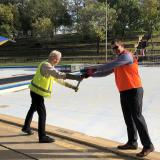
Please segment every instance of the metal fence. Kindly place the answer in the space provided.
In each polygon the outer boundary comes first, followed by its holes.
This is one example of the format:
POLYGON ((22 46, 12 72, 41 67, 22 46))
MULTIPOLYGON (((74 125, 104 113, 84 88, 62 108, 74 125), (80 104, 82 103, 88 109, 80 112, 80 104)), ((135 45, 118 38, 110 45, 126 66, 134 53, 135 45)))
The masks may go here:
POLYGON ((146 50, 146 51, 144 56, 140 56, 139 60, 139 64, 146 65, 152 65, 153 66, 160 65, 160 50, 146 50))
MULTIPOLYGON (((71 56, 67 56, 69 57, 62 57, 62 58, 61 62, 64 63, 72 63, 70 64, 75 63, 95 63, 93 64, 100 63, 104 63, 105 61, 105 57, 103 56, 73 56, 75 57, 71 56)), ((33 57, 0 57, 0 63, 26 63, 39 62, 44 60, 48 58, 46 57, 40 56, 36 57, 32 56, 33 57)))
MULTIPOLYGON (((72 56, 62 57, 62 63, 72 64, 73 63, 94 64, 98 64, 105 63, 106 61, 106 55, 102 55, 104 56, 72 56)), ((0 62, 1 64, 10 63, 30 63, 39 62, 44 60, 48 58, 45 56, 34 56, 16 57, 15 56, 11 57, 1 56, 0 58, 0 62)), ((140 56, 139 59, 139 64, 144 65, 159 65, 160 63, 160 50, 147 50, 145 54, 145 56, 140 56)), ((116 56, 110 53, 107 57, 107 61, 110 61, 114 59, 115 57, 116 56)))

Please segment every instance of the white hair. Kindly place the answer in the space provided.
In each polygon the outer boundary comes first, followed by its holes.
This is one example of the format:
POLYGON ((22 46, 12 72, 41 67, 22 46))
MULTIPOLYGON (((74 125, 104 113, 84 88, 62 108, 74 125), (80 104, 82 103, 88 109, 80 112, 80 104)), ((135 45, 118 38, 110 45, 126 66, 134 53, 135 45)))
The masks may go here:
POLYGON ((55 57, 61 57, 62 56, 61 52, 57 51, 58 50, 54 50, 50 52, 49 57, 49 58, 57 56, 55 57))

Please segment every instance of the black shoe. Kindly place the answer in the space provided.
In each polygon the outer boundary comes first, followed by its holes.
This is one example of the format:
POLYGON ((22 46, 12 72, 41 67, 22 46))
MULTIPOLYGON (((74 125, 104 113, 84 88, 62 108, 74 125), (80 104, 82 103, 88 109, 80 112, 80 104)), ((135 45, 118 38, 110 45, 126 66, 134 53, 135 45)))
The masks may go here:
POLYGON ((48 136, 44 136, 39 139, 39 143, 51 143, 55 141, 56 140, 48 136))
POLYGON ((29 135, 33 135, 34 133, 34 132, 30 130, 32 129, 28 129, 22 128, 22 132, 23 132, 29 135))
POLYGON ((148 155, 149 154, 154 151, 154 147, 150 147, 152 148, 143 148, 141 152, 136 154, 137 157, 144 157, 148 155))
POLYGON ((118 149, 125 150, 136 150, 138 148, 138 144, 133 144, 135 145, 131 144, 125 143, 127 144, 117 146, 118 149))

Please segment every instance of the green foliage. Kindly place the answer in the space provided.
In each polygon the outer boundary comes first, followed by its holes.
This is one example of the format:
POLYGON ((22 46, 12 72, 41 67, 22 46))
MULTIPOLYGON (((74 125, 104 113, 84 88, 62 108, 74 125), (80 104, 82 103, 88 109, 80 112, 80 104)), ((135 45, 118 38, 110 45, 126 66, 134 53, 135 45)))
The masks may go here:
POLYGON ((109 32, 113 32, 113 26, 116 24, 117 20, 117 14, 116 10, 112 8, 108 5, 107 6, 107 31, 109 32))
POLYGON ((107 2, 112 8, 117 2, 117 0, 107 0, 107 2))
POLYGON ((67 9, 63 2, 63 0, 34 0, 30 0, 28 6, 29 14, 30 12, 30 17, 32 18, 32 22, 35 23, 36 20, 41 17, 42 18, 49 18, 54 25, 55 29, 62 25, 66 25, 70 24, 70 17, 67 11, 67 9))
POLYGON ((103 3, 104 2, 105 4, 106 0, 98 0, 98 2, 102 2, 103 3))
POLYGON ((21 29, 20 15, 18 9, 19 8, 15 5, 12 5, 12 9, 13 17, 14 21, 13 19, 14 33, 19 32, 17 31, 21 29))
POLYGON ((15 28, 14 27, 14 10, 12 5, 8 5, 0 4, 0 33, 1 35, 5 35, 11 37, 13 32, 14 32, 15 28))
POLYGON ((6 4, 6 5, 10 3, 10 4, 14 4, 16 0, 0 0, 1 5, 2 4, 6 4))
POLYGON ((95 0, 0 0, 0 34, 7 34, 8 36, 15 35, 19 33, 23 33, 23 35, 27 35, 30 30, 31 35, 40 36, 44 35, 49 36, 56 34, 60 28, 65 31, 72 31, 80 33, 83 37, 87 38, 92 37, 99 39, 100 41, 105 39, 106 31, 106 23, 108 35, 115 36, 125 36, 130 33, 134 34, 135 33, 146 32, 151 35, 151 34, 160 32, 160 0, 95 0))
MULTIPOLYGON (((9 24, 8 23, 7 21, 9 17, 9 16, 13 16, 13 23, 14 27, 10 27, 13 28, 19 31, 23 31, 23 34, 27 35, 28 31, 35 31, 35 23, 36 25, 38 20, 39 22, 39 18, 47 18, 51 20, 52 26, 52 31, 56 31, 57 28, 63 25, 65 26, 69 26, 72 24, 71 17, 68 12, 67 9, 66 1, 64 0, 18 0, 0 0, 0 4, 6 5, 4 6, 11 6, 12 3, 13 5, 13 7, 11 12, 14 12, 13 15, 9 14, 10 10, 6 9, 3 9, 7 11, 7 12, 2 14, 6 14, 4 20, 5 18, 5 23, 9 24)), ((48 27, 47 29, 47 34, 48 32, 48 27)), ((31 34, 34 35, 32 34, 36 35, 36 33, 31 34)), ((9 20, 11 23, 10 19, 9 20)))
POLYGON ((145 31, 149 34, 151 34, 155 31, 159 31, 158 30, 160 31, 160 4, 159 0, 146 0, 148 1, 144 1, 142 5, 142 24, 144 31, 145 31))
POLYGON ((92 26, 91 30, 92 29, 94 33, 95 31, 96 36, 101 40, 99 41, 105 40, 106 36, 106 4, 104 3, 100 4, 102 3, 94 3, 96 4, 91 4, 93 5, 89 6, 91 11, 92 11, 91 26, 92 26))
POLYGON ((14 21, 13 17, 12 8, 13 7, 5 5, 1 4, 0 5, 0 22, 1 26, 3 23, 12 24, 13 24, 13 19, 14 21))
POLYGON ((9 24, 3 24, 1 25, 0 26, 0 35, 2 35, 8 37, 13 37, 11 36, 13 32, 12 33, 13 29, 9 24))
POLYGON ((141 16, 139 1, 137 0, 117 0, 116 4, 114 6, 117 12, 117 21, 114 27, 116 34, 121 34, 119 35, 124 36, 127 30, 128 31, 139 30, 140 26, 141 16))
POLYGON ((80 17, 81 19, 80 15, 81 9, 84 7, 88 0, 68 0, 70 1, 65 0, 68 2, 66 2, 68 10, 69 10, 69 14, 71 15, 72 25, 72 30, 76 30, 77 32, 79 29, 79 25, 77 24, 81 23, 80 20, 81 22, 80 17))
POLYGON ((81 8, 80 14, 79 25, 78 23, 79 33, 80 31, 82 35, 86 35, 91 36, 95 35, 98 39, 103 40, 105 39, 106 25, 106 5, 107 4, 98 2, 96 3, 88 3, 82 10, 81 8))
POLYGON ((33 22, 33 31, 35 32, 33 32, 36 37, 43 37, 44 36, 45 37, 49 35, 51 36, 52 32, 52 27, 53 29, 52 24, 52 23, 50 19, 48 18, 38 18, 34 24, 33 22))

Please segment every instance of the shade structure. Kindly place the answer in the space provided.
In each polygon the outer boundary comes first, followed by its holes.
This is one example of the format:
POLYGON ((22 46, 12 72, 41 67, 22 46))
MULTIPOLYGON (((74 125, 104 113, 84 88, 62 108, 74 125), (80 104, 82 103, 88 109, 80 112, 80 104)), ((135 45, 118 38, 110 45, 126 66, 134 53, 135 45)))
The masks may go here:
POLYGON ((7 42, 9 39, 5 37, 0 36, 0 45, 1 45, 7 42))

